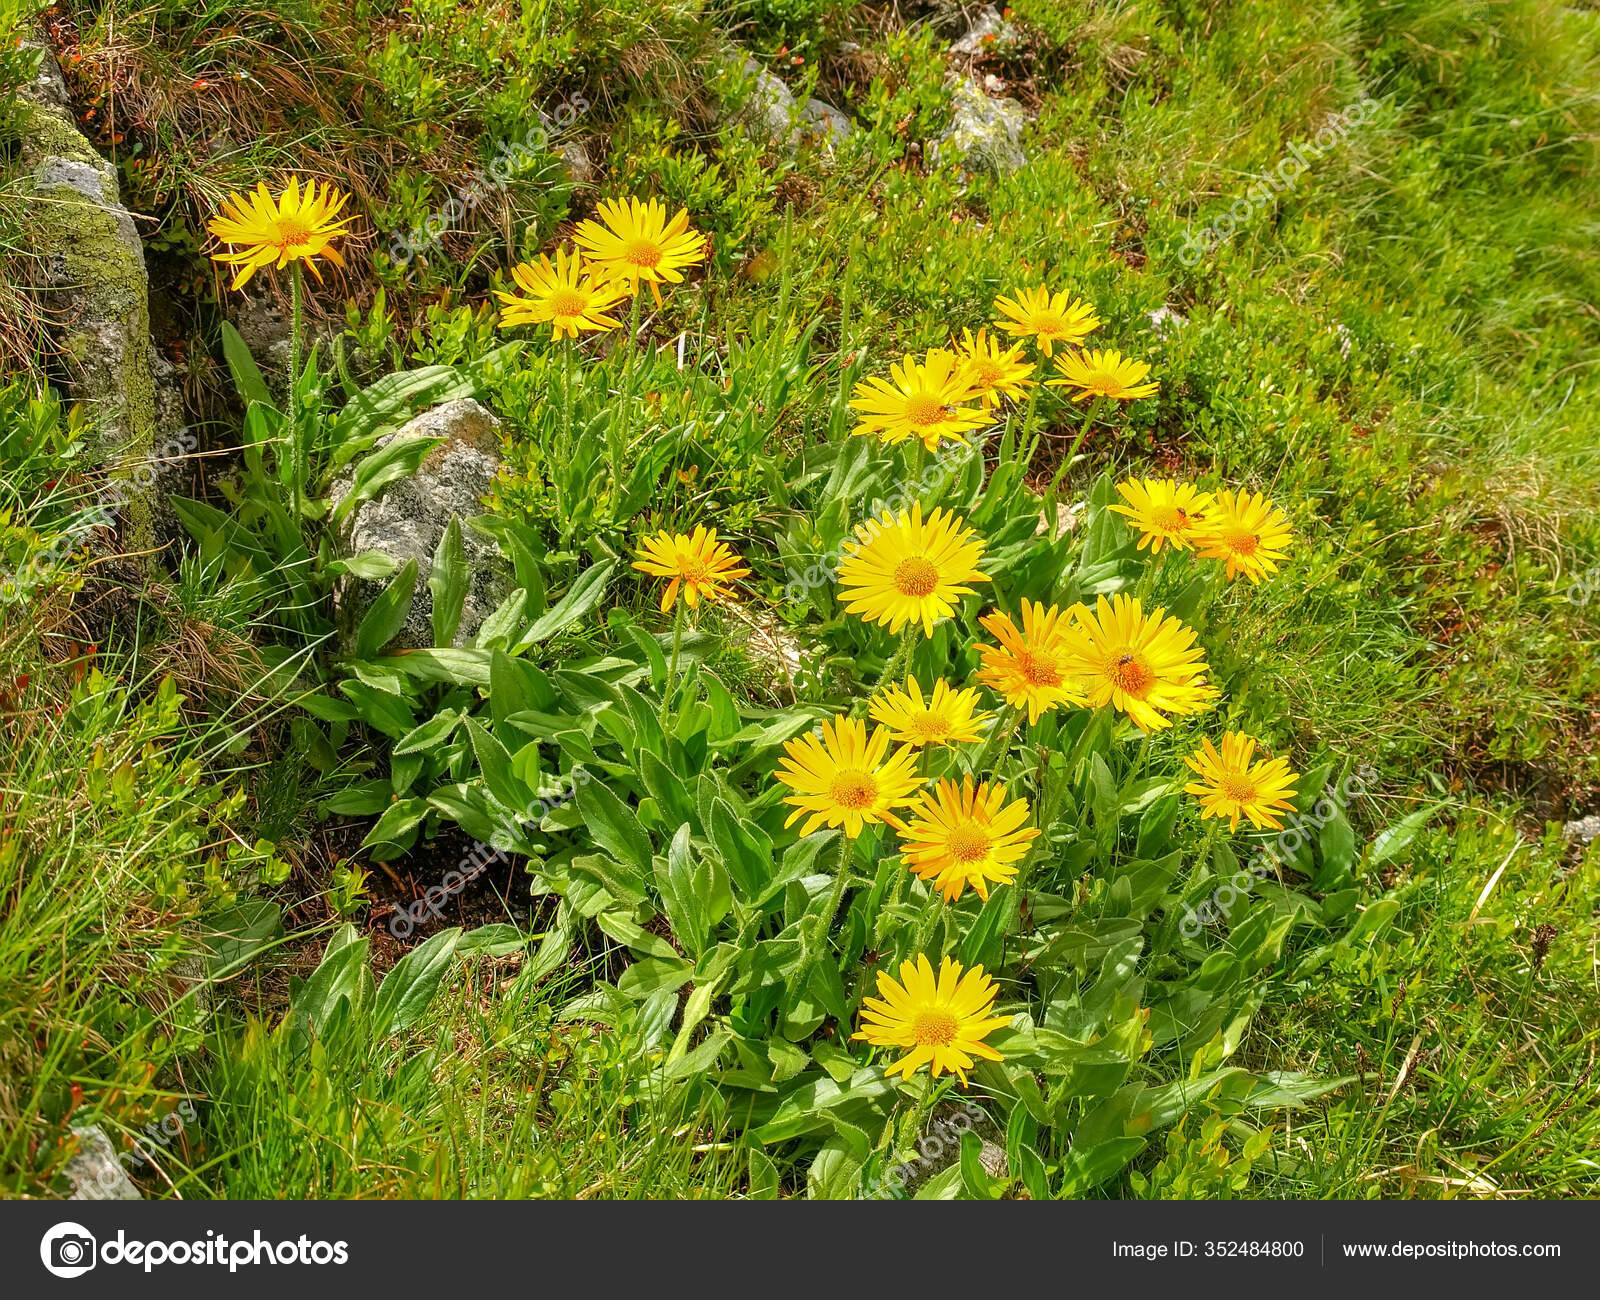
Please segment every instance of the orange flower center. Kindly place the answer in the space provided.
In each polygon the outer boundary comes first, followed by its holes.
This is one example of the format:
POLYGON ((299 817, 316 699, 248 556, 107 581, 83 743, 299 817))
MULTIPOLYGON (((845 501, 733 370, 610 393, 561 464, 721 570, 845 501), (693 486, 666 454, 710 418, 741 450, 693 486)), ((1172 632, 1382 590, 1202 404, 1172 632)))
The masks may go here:
POLYGON ((1031 318, 1030 323, 1033 332, 1041 336, 1065 336, 1068 332, 1065 321, 1060 315, 1048 312, 1034 314, 1031 318))
POLYGON ((1030 685, 1048 687, 1059 686, 1062 681, 1062 674, 1057 662, 1053 656, 1023 650, 1017 657, 1018 672, 1030 685))
POLYGON ((952 1013, 942 1010, 927 1010, 917 1013, 912 1023, 912 1034, 918 1045, 944 1046, 954 1041, 959 1029, 959 1021, 952 1013))
POLYGON ((915 556, 903 560, 895 569, 892 580, 896 589, 903 595, 919 598, 928 597, 938 586, 939 573, 935 565, 925 557, 915 556))
POLYGON ((1082 386, 1085 390, 1104 396, 1115 396, 1123 392, 1123 387, 1115 376, 1106 372, 1094 372, 1084 382, 1082 386))
POLYGON ((1150 524, 1154 529, 1169 533, 1181 533, 1188 530, 1191 522, 1189 514, 1181 508, 1173 507, 1159 507, 1152 510, 1149 517, 1150 524))
POLYGON ((691 556, 682 556, 677 563, 680 575, 683 581, 689 583, 704 583, 710 576, 709 566, 702 559, 691 556))
POLYGON ((276 238, 273 242, 281 249, 309 242, 310 231, 305 224, 294 218, 280 218, 275 222, 276 238))
POLYGON ((663 249, 655 241, 644 238, 636 238, 625 242, 623 249, 623 260, 633 266, 642 270, 652 270, 662 261, 663 249))
POLYGON ((587 298, 579 292, 571 290, 562 290, 554 293, 548 301, 550 310, 554 316, 564 318, 577 318, 584 315, 588 307, 587 298))
POLYGON ((947 410, 944 404, 936 397, 926 394, 918 394, 906 399, 905 417, 910 424, 919 427, 925 427, 939 423, 947 417, 947 410))
POLYGON ((947 718, 930 710, 925 710, 911 720, 908 729, 925 740, 939 740, 951 731, 951 724, 947 718))
POLYGON ((839 807, 851 811, 860 811, 872 805, 877 797, 877 784, 869 774, 858 770, 846 770, 838 773, 833 779, 829 788, 830 799, 839 807))
POLYGON ((1255 783, 1244 773, 1235 773, 1225 772, 1219 775, 1217 782, 1218 788, 1227 799, 1243 804, 1253 802, 1257 795, 1255 783))
POLYGON ((1260 541, 1259 537, 1255 533, 1243 532, 1228 533, 1222 539, 1225 546, 1235 555, 1247 557, 1254 555, 1258 548, 1260 541))
POLYGON ((1003 376, 1003 370, 996 362, 979 359, 974 361, 973 372, 980 386, 987 388, 994 387, 1003 376))
POLYGON ((1105 672, 1115 686, 1127 694, 1143 700, 1156 679, 1143 656, 1129 653, 1125 653, 1106 661, 1105 672))
POLYGON ((948 836, 946 846, 951 858, 964 865, 969 865, 986 858, 991 846, 990 835, 980 826, 969 823, 953 827, 948 836))

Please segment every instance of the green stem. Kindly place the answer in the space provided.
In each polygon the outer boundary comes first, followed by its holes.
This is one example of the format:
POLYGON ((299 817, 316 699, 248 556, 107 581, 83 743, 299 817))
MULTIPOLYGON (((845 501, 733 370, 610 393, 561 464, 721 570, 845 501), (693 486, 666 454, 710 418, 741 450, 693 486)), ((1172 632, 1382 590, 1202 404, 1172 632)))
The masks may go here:
POLYGON ((1021 715, 1020 707, 1007 705, 1005 711, 997 718, 978 760, 972 770, 980 774, 990 772, 998 750, 1003 749, 1003 743, 1008 743, 1021 715))
POLYGON ((610 451, 611 471, 615 490, 620 498, 623 482, 623 462, 626 454, 630 429, 632 393, 644 285, 641 281, 636 287, 630 312, 628 348, 624 363, 624 374, 617 416, 611 423, 610 451))
POLYGON ((841 844, 838 864, 825 907, 819 916, 811 937, 810 952, 792 987, 799 992, 806 987, 810 973, 824 953, 829 931, 840 907, 852 865, 855 841, 841 830, 841 844))
POLYGON ((897 680, 897 675, 913 653, 916 626, 912 624, 907 626, 902 635, 901 641, 894 654, 888 662, 879 680, 879 687, 897 680))
POLYGON ((1094 421, 1099 413, 1104 399, 1098 396, 1090 401, 1084 420, 1074 441, 1058 473, 1058 477, 1072 465, 1085 441, 1094 421))
MULTIPOLYGON (((930 891, 933 895, 915 933, 909 957, 914 961, 918 954, 926 954, 934 932, 943 916, 943 905, 936 892, 930 884, 930 891)), ((937 969, 937 963, 932 962, 932 956, 928 955, 930 962, 937 969)))
POLYGON ((1029 398, 1026 408, 1018 444, 1024 451, 1020 463, 1025 474, 1036 450, 1037 440, 1032 437, 1034 426, 1040 389, 1043 385, 1042 381, 1034 383, 1029 392, 1029 398))
POLYGON ((297 260, 291 264, 291 317, 288 389, 288 420, 290 435, 290 509, 296 520, 300 517, 305 468, 306 441, 299 426, 297 390, 301 367, 304 307, 303 274, 301 263, 297 260))
POLYGON ((663 691, 660 716, 663 729, 665 732, 676 685, 685 615, 685 603, 681 598, 676 605, 674 621, 672 649, 667 678, 663 691))

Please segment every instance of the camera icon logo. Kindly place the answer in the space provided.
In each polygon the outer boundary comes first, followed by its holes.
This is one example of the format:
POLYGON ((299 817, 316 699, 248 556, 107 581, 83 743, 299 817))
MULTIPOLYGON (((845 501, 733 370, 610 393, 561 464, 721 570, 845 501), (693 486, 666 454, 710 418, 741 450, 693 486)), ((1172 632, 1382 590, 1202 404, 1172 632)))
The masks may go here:
POLYGON ((66 1278, 77 1277, 93 1269, 97 1262, 97 1241, 81 1224, 64 1222, 55 1225, 47 1231, 41 1242, 41 1258, 45 1268, 54 1276, 66 1278))

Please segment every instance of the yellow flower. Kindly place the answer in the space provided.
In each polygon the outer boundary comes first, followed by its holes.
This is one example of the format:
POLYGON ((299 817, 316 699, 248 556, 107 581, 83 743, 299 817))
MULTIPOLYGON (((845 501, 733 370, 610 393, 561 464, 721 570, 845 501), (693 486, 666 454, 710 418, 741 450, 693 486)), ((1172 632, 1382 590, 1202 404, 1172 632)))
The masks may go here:
POLYGON ((248 195, 232 194, 225 199, 217 216, 207 223, 207 230, 225 244, 236 246, 230 251, 212 254, 212 259, 237 268, 231 288, 240 289, 256 271, 275 263, 280 270, 293 261, 301 261, 321 280, 316 260, 323 257, 342 268, 344 258, 331 242, 349 233, 345 228, 354 217, 336 218, 349 197, 330 184, 323 184, 319 194, 317 181, 308 182, 302 192, 297 179, 291 179, 278 200, 273 198, 264 182, 248 195))
POLYGON ((1073 621, 1067 632, 1067 670, 1080 678, 1090 707, 1112 704, 1146 732, 1171 725, 1165 714, 1183 715, 1206 709, 1218 694, 1206 680, 1208 669, 1203 648, 1194 644, 1196 633, 1160 608, 1146 616, 1139 601, 1119 592, 1111 602, 1101 595, 1094 613, 1080 604, 1072 608, 1073 621))
POLYGON ((1284 559, 1291 532, 1285 512, 1274 506, 1263 495, 1225 490, 1216 492, 1215 502, 1196 538, 1197 556, 1226 560, 1226 576, 1231 580, 1240 572, 1256 584, 1278 569, 1277 561, 1284 559))
POLYGON ((749 575, 750 569, 739 567, 740 559, 724 542, 718 541, 715 532, 700 524, 691 535, 662 531, 644 540, 631 567, 646 573, 671 580, 661 600, 661 611, 671 610, 681 584, 686 605, 693 610, 702 598, 711 601, 734 594, 728 584, 734 579, 749 575))
POLYGON ((900 832, 903 855, 914 875, 933 884, 948 903, 956 900, 968 884, 987 902, 989 884, 1011 884, 1030 843, 1041 831, 1026 825, 1031 809, 1024 798, 1005 804, 1006 786, 980 783, 975 789, 971 775, 965 776, 959 786, 949 778, 940 779, 934 791, 921 791, 910 809, 908 823, 900 832))
POLYGON ((1010 705, 1027 708, 1030 725, 1037 722, 1042 714, 1063 702, 1081 703, 1085 693, 1068 671, 1065 639, 1067 620, 1058 607, 1041 605, 1024 598, 1021 605, 1022 627, 1020 633, 1008 615, 996 611, 979 619, 982 626, 1000 641, 1000 646, 978 645, 982 663, 976 678, 999 693, 1010 705))
POLYGON ((974 742, 982 738, 981 725, 992 716, 974 711, 980 697, 975 689, 955 690, 942 678, 935 682, 927 698, 915 678, 907 677, 903 690, 897 683, 890 683, 870 702, 870 717, 888 727, 895 741, 916 746, 974 742))
POLYGON ((972 593, 968 582, 989 580, 975 566, 984 551, 984 541, 960 518, 936 508, 924 522, 920 503, 913 503, 909 512, 895 516, 886 510, 882 516, 856 527, 857 539, 846 543, 845 555, 839 567, 840 593, 847 610, 897 633, 909 622, 920 622, 929 637, 936 622, 954 613, 956 598, 972 593))
POLYGON ((1030 378, 1036 369, 1033 363, 1023 360, 1021 342, 1005 348, 983 328, 975 336, 968 328, 957 346, 956 353, 965 365, 966 375, 980 396, 986 409, 992 409, 1003 396, 1019 401, 1035 381, 1030 378))
POLYGON ((788 742, 776 778, 794 792, 782 801, 795 807, 784 826, 807 816, 801 835, 807 835, 820 826, 841 827, 848 838, 857 838, 865 826, 887 823, 898 828, 902 823, 892 810, 908 803, 921 782, 916 772, 916 751, 903 745, 889 755, 890 736, 885 729, 875 726, 869 738, 864 720, 842 717, 821 724, 821 737, 811 732, 788 742))
POLYGON ((624 281, 630 290, 636 291, 640 283, 649 284, 657 306, 662 305, 658 285, 683 281, 682 268, 701 262, 706 252, 705 237, 689 228, 686 208, 668 221, 666 208, 655 198, 642 204, 636 197, 626 200, 603 200, 598 206, 599 222, 589 218, 579 224, 573 238, 608 274, 624 281))
POLYGON ((496 295, 504 306, 501 327, 551 324, 553 338, 577 337, 581 330, 602 331, 616 328, 621 322, 604 312, 627 294, 627 285, 615 280, 597 281, 592 269, 584 263, 580 254, 559 248, 554 263, 542 255, 536 263, 519 263, 510 270, 513 280, 528 296, 496 290, 496 295))
POLYGON ((856 383, 850 406, 861 413, 861 420, 852 433, 864 435, 877 434, 886 443, 898 443, 913 437, 920 438, 929 451, 936 451, 942 438, 960 439, 965 433, 988 422, 983 409, 959 405, 978 396, 957 355, 945 349, 930 349, 921 363, 908 354, 901 363, 891 363, 889 381, 875 376, 856 383))
POLYGON ((1201 748, 1184 761, 1201 779, 1185 786, 1185 792, 1199 796, 1203 817, 1229 817, 1231 830, 1237 830, 1242 815, 1259 829, 1282 829, 1282 820, 1276 815, 1291 808, 1298 778, 1289 768, 1286 758, 1251 761, 1258 741, 1244 733, 1226 731, 1219 752, 1208 739, 1202 739, 1201 748))
POLYGON ((1009 297, 1002 295, 995 300, 995 310, 1010 319, 997 322, 998 327, 1015 336, 1034 336, 1045 356, 1050 356, 1055 343, 1076 344, 1101 324, 1093 307, 1079 300, 1070 300, 1065 291, 1052 295, 1043 285, 1032 289, 1024 289, 1009 297))
POLYGON ((1208 511, 1213 505, 1212 497, 1189 484, 1168 480, 1143 479, 1133 478, 1117 484, 1117 491, 1128 504, 1110 506, 1111 510, 1126 517, 1141 533, 1136 547, 1141 550, 1148 546, 1153 554, 1158 553, 1164 543, 1170 543, 1174 550, 1190 549, 1208 511))
POLYGON ((906 1049, 907 1054, 888 1066, 885 1073, 899 1072, 904 1082, 925 1064, 934 1078, 947 1071, 957 1074, 964 1082, 977 1057, 999 1062, 1003 1055, 982 1041, 992 1032, 1009 1024, 1008 1018, 990 1016, 999 989, 978 965, 962 976, 962 967, 945 956, 937 978, 926 956, 919 954, 915 962, 902 962, 899 983, 881 970, 876 977, 879 996, 864 998, 859 1031, 852 1038, 876 1046, 906 1049))
POLYGON ((1091 397, 1106 397, 1119 400, 1128 400, 1150 396, 1159 390, 1157 382, 1142 382, 1151 369, 1148 363, 1125 357, 1114 350, 1062 354, 1056 361, 1056 367, 1064 377, 1047 380, 1048 385, 1078 388, 1071 400, 1081 401, 1091 397))

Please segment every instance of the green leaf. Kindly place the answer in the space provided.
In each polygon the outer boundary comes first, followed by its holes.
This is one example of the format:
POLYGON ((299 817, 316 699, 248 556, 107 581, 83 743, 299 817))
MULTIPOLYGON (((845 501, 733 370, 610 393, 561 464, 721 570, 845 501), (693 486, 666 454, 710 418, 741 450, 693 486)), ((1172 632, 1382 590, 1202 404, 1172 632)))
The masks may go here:
POLYGON ((414 474, 428 456, 448 439, 441 437, 420 437, 396 440, 364 458, 355 470, 350 488, 337 504, 332 515, 332 522, 338 524, 357 507, 375 496, 390 483, 414 474))
POLYGON ((471 575, 463 547, 460 520, 452 515, 441 537, 434 556, 428 582, 432 600, 431 621, 435 647, 450 647, 456 637, 470 585, 471 575))
POLYGON ((1403 851, 1438 810, 1441 804, 1435 803, 1414 811, 1378 835, 1369 849, 1365 865, 1370 869, 1390 860, 1403 851))
POLYGON ((273 402, 269 389, 247 346, 233 325, 224 320, 221 326, 222 345, 225 359, 232 374, 237 392, 247 406, 253 402, 272 408, 273 402))
POLYGON ((681 958, 647 958, 629 965, 618 981, 617 990, 632 1000, 640 1000, 659 990, 677 990, 693 976, 693 964, 681 958))
POLYGON ((1138 1155, 1146 1144, 1142 1137, 1119 1137, 1084 1148, 1073 1147, 1062 1162, 1061 1183, 1055 1195, 1062 1200, 1083 1197, 1113 1177, 1138 1155))
POLYGON ((420 1019, 434 998, 445 974, 449 969, 462 934, 460 927, 451 927, 431 937, 421 945, 401 958, 379 985, 373 1009, 373 1033, 378 1040, 403 1031, 420 1019))
POLYGON ((634 811, 603 783, 592 779, 577 783, 576 803, 586 825, 598 845, 635 873, 641 883, 653 873, 651 844, 634 811))
POLYGON ((615 567, 614 563, 607 562, 592 566, 580 575, 560 601, 538 618, 519 640, 515 649, 520 652, 555 635, 598 605, 604 594, 615 567))
POLYGON ((418 566, 415 559, 411 559, 372 604, 363 618, 357 632, 355 652, 357 658, 371 659, 401 630, 409 613, 418 577, 418 566))

